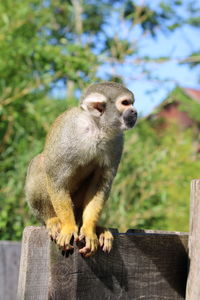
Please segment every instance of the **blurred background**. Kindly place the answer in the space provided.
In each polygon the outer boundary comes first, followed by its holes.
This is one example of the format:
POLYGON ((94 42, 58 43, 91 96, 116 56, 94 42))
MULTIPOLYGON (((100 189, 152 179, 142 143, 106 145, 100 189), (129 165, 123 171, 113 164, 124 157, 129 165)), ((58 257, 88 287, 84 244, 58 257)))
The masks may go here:
POLYGON ((27 166, 32 157, 42 151, 46 134, 52 121, 67 108, 78 104, 78 100, 83 89, 90 83, 102 80, 111 80, 123 83, 134 92, 140 117, 135 128, 125 134, 125 146, 123 156, 107 206, 102 215, 101 223, 124 231, 129 228, 135 228, 188 231, 190 181, 194 178, 200 178, 200 32, 200 2, 196 0, 145 0, 136 1, 128 0, 32 0, 5 0, 0 2, 0 169, 0 239, 9 240, 20 240, 24 226, 37 223, 29 211, 24 197, 24 184, 27 166))

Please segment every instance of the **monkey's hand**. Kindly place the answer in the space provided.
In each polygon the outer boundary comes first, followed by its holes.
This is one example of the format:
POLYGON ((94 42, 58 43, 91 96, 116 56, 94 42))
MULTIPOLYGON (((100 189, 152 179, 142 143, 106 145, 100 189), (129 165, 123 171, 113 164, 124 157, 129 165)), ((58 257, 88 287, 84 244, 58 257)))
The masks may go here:
POLYGON ((83 254, 84 257, 89 257, 91 256, 97 251, 99 243, 98 240, 96 233, 92 232, 92 231, 87 229, 87 228, 82 227, 80 231, 79 239, 80 241, 85 240, 85 246, 79 250, 79 253, 83 254))
POLYGON ((61 223, 58 217, 51 217, 53 218, 49 218, 46 222, 46 225, 48 232, 50 236, 53 240, 57 240, 56 239, 61 229, 61 223))
POLYGON ((102 249, 104 252, 108 252, 109 253, 111 251, 113 242, 113 236, 111 232, 107 229, 102 227, 97 227, 97 231, 99 239, 99 244, 102 249))
POLYGON ((70 242, 73 236, 76 241, 78 238, 78 229, 76 225, 69 225, 67 224, 63 226, 56 240, 56 242, 60 247, 64 247, 66 251, 67 250, 70 250, 74 248, 70 243, 70 242))

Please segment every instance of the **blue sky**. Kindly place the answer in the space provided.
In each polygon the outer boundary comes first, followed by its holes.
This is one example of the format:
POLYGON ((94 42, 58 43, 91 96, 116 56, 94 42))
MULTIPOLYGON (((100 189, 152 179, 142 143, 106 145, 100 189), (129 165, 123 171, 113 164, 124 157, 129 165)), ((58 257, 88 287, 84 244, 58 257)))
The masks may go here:
MULTIPOLYGON (((200 28, 196 28, 186 25, 176 29, 175 31, 167 34, 158 29, 155 40, 149 35, 143 35, 139 26, 132 28, 125 22, 119 19, 117 13, 113 10, 113 15, 108 25, 105 29, 108 35, 112 36, 114 35, 123 38, 127 38, 130 42, 135 43, 139 46, 139 56, 162 57, 169 56, 170 60, 164 63, 152 63, 137 65, 134 61, 135 56, 132 58, 127 59, 125 63, 117 66, 114 69, 107 65, 101 66, 99 70, 99 74, 103 79, 105 75, 115 73, 121 75, 127 87, 131 89, 134 92, 136 100, 135 106, 141 115, 146 115, 152 111, 154 107, 164 100, 168 93, 177 85, 185 87, 191 87, 200 89, 200 67, 191 69, 188 65, 179 64, 178 61, 189 56, 193 52, 200 50, 200 28), (147 77, 143 71, 143 67, 146 67, 151 70, 151 74, 154 79, 147 79, 147 77)), ((153 1, 145 1, 152 6, 156 6, 161 1, 155 0, 153 1)), ((187 9, 182 10, 178 13, 187 15, 187 9)), ((142 2, 138 0, 137 2, 142 2)))
POLYGON ((143 114, 147 114, 166 97, 167 93, 177 84, 181 86, 200 89, 199 79, 200 77, 200 67, 191 69, 188 65, 178 64, 177 62, 177 58, 184 58, 191 54, 190 53, 200 49, 200 34, 199 30, 190 28, 189 26, 186 26, 182 29, 180 29, 167 37, 160 33, 155 41, 151 39, 147 40, 145 46, 139 50, 145 55, 148 54, 158 56, 170 56, 171 61, 160 64, 152 64, 152 74, 162 79, 169 79, 165 82, 155 82, 138 80, 134 82, 127 82, 128 87, 135 91, 136 99, 136 105, 139 111, 143 114), (155 91, 148 95, 148 90, 155 88, 155 91))
MULTIPOLYGON (((116 7, 111 14, 111 17, 108 21, 104 29, 107 35, 111 37, 116 36, 123 39, 128 39, 134 47, 135 43, 138 48, 138 58, 144 56, 149 56, 155 58, 169 56, 170 60, 164 63, 136 63, 137 54, 132 57, 127 58, 123 64, 115 64, 114 66, 106 62, 106 54, 105 57, 105 64, 101 65, 98 70, 98 76, 103 80, 107 79, 108 75, 121 75, 126 86, 134 92, 136 101, 135 105, 139 113, 143 116, 149 114, 160 102, 164 100, 168 93, 177 85, 185 87, 190 87, 200 89, 200 66, 192 69, 187 65, 179 64, 178 61, 189 56, 193 52, 200 50, 200 28, 196 28, 185 25, 177 29, 173 32, 169 34, 164 33, 158 28, 155 40, 149 35, 142 34, 141 29, 138 25, 133 28, 124 20, 119 17, 119 12, 116 7), (144 68, 149 69, 152 78, 148 78, 144 72, 144 68)), ((52 93, 56 96, 63 94, 65 98, 66 89, 60 86, 52 93)), ((157 6, 160 0, 148 1, 148 5, 157 6)), ((187 9, 178 12, 183 15, 187 13, 187 9)), ((136 1, 141 3, 142 0, 136 1)), ((101 42, 98 46, 101 47, 101 42)))

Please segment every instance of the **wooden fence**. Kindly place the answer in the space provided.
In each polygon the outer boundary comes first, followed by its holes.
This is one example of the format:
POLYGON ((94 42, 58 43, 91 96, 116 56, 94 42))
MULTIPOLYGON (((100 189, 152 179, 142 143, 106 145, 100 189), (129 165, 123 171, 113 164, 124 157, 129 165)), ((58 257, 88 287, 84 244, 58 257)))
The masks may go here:
POLYGON ((145 299, 150 300, 163 299, 184 299, 187 274, 187 246, 188 238, 187 234, 129 230, 126 234, 119 234, 115 233, 114 245, 109 255, 100 251, 92 258, 85 259, 75 250, 73 254, 66 257, 53 242, 50 242, 45 229, 40 227, 26 227, 24 234, 21 260, 18 293, 18 300, 30 300, 59 299, 57 300, 89 299, 93 300, 102 299, 145 299))
POLYGON ((199 237, 200 233, 200 180, 193 180, 191 187, 191 211, 190 230, 189 239, 187 233, 141 230, 130 230, 123 234, 113 230, 114 238, 113 250, 108 255, 99 250, 93 258, 84 259, 75 248, 74 253, 66 257, 65 253, 58 249, 55 243, 51 242, 44 227, 29 227, 25 228, 23 236, 17 299, 20 300, 68 300, 79 299, 77 300, 120 299, 130 299, 137 300, 141 299, 150 300, 174 300, 179 299, 196 300, 200 300, 200 242, 199 237))
POLYGON ((17 289, 18 277, 19 269, 20 257, 21 247, 21 243, 19 242, 4 241, 0 241, 0 300, 14 300, 16 299, 17 289))

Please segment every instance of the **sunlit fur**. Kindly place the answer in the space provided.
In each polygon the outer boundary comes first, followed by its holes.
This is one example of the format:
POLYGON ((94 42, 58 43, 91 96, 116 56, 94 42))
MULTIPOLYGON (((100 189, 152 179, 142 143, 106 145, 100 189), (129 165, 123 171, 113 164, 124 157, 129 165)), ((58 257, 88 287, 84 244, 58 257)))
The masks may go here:
POLYGON ((116 105, 116 101, 124 97, 128 97, 133 100, 133 94, 127 89, 120 84, 108 82, 94 84, 88 87, 80 101, 80 106, 66 111, 57 118, 50 129, 46 141, 44 151, 33 159, 29 166, 26 181, 26 195, 29 205, 35 214, 47 227, 50 235, 56 241, 58 245, 66 250, 73 248, 70 242, 73 236, 76 240, 84 238, 85 246, 78 251, 86 257, 94 254, 100 244, 103 250, 109 252, 112 246, 112 235, 108 230, 104 229, 99 230, 98 237, 96 232, 98 220, 105 202, 109 195, 113 179, 116 174, 119 162, 121 157, 123 145, 123 128, 124 124, 123 113, 129 107, 120 104, 120 108, 116 105))

